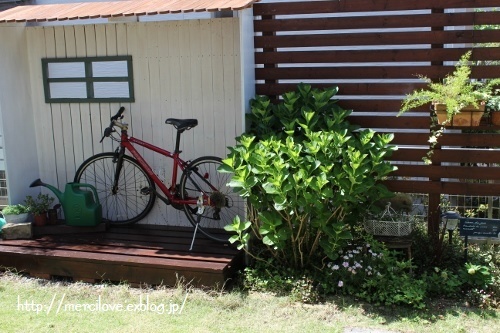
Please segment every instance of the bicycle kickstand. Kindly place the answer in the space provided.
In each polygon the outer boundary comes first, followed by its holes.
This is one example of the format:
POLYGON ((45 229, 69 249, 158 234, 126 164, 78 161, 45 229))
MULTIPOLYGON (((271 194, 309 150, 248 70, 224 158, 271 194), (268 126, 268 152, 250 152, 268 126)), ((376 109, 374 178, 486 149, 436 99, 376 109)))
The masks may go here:
POLYGON ((197 212, 197 219, 194 232, 193 231, 193 235, 191 245, 189 251, 192 251, 198 228, 199 224, 201 220, 202 215, 204 211, 203 200, 203 193, 200 193, 200 196, 198 197, 197 204, 198 209, 197 212))

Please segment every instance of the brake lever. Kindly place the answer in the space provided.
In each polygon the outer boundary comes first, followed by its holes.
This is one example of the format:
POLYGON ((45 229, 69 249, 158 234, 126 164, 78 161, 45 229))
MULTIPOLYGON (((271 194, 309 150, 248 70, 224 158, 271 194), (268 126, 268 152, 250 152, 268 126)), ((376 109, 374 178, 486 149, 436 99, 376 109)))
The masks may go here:
POLYGON ((100 141, 101 144, 102 142, 103 141, 105 137, 109 137, 111 134, 112 133, 116 131, 113 127, 109 127, 105 129, 104 134, 100 141))

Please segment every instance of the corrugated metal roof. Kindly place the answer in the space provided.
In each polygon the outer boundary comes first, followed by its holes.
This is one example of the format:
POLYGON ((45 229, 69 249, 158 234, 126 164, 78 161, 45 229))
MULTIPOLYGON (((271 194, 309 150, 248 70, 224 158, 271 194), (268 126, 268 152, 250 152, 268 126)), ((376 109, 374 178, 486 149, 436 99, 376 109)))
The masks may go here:
POLYGON ((104 18, 130 16, 152 15, 174 13, 202 12, 207 11, 239 10, 250 7, 260 0, 126 0, 124 1, 94 2, 61 4, 34 5, 20 6, 1 12, 0 13, 0 23, 5 22, 31 22, 58 21, 82 19, 104 18))

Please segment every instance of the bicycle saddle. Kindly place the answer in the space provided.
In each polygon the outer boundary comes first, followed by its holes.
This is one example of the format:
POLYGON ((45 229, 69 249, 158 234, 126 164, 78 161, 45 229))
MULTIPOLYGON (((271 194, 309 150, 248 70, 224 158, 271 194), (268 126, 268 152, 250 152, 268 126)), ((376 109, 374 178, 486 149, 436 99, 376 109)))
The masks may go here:
POLYGON ((198 120, 196 119, 182 119, 168 118, 165 122, 166 124, 170 124, 174 126, 177 130, 188 130, 198 125, 198 120))

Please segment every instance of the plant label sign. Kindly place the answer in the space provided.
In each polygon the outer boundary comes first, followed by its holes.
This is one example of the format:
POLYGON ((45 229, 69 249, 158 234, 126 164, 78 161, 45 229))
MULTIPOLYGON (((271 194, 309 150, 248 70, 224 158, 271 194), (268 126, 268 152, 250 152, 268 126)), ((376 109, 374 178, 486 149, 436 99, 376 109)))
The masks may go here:
POLYGON ((481 237, 496 238, 500 238, 500 219, 471 218, 460 218, 460 236, 481 237))

